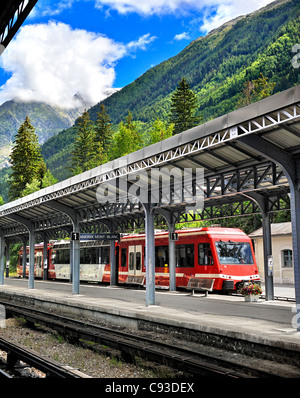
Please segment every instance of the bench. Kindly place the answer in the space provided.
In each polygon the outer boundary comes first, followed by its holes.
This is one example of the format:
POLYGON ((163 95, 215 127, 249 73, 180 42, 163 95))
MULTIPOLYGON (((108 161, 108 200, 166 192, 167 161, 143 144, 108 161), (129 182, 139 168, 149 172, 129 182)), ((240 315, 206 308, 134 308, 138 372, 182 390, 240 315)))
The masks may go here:
POLYGON ((127 279, 126 284, 135 285, 143 285, 144 283, 145 276, 143 275, 128 275, 127 279))
POLYGON ((191 277, 188 282, 187 286, 179 286, 182 288, 192 291, 191 295, 193 296, 195 291, 204 291, 205 293, 205 297, 209 296, 208 295, 208 291, 212 291, 213 289, 214 279, 191 277))

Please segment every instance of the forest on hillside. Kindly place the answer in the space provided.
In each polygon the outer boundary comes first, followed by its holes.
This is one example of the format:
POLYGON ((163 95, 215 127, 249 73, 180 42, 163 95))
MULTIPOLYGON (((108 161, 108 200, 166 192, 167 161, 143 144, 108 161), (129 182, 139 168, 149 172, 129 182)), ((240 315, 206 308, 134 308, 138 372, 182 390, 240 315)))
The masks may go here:
MULTIPOLYGON (((273 94, 282 91, 300 83, 300 76, 299 69, 294 68, 291 61, 294 55, 292 49, 295 44, 300 43, 300 0, 290 0, 289 2, 278 7, 255 13, 227 24, 199 39, 194 41, 180 53, 174 57, 149 70, 133 82, 103 101, 104 105, 111 120, 113 131, 117 134, 120 122, 125 123, 129 111, 143 137, 144 146, 149 144, 149 131, 154 122, 158 119, 166 123, 170 114, 171 98, 180 80, 184 77, 189 84, 196 96, 198 105, 196 113, 201 119, 201 123, 232 111, 245 105, 243 101, 244 83, 258 79, 262 73, 274 86, 273 94)), ((47 165, 55 177, 59 180, 67 178, 70 174, 66 166, 70 161, 70 155, 76 132, 76 125, 61 132, 47 141, 42 147, 42 152, 47 165)), ((91 120, 95 122, 100 103, 88 110, 91 120)))
MULTIPOLYGON (((152 144, 151 135, 160 122, 167 129, 170 114, 171 100, 179 82, 184 77, 195 94, 197 101, 196 115, 201 123, 232 111, 245 105, 245 84, 257 80, 262 74, 272 86, 272 93, 276 93, 300 83, 300 68, 294 68, 291 61, 294 55, 291 50, 295 44, 300 43, 300 0, 291 0, 281 5, 265 9, 227 23, 209 34, 192 42, 179 54, 149 70, 133 82, 102 102, 111 121, 111 126, 115 148, 105 148, 106 159, 122 155, 116 143, 128 125, 128 115, 140 141, 131 150, 152 144)), ((78 129, 79 118, 73 126, 60 132, 42 145, 41 152, 47 167, 59 182, 72 175, 71 157, 78 129)), ((10 169, 3 169, 0 173, 0 184, 2 197, 7 200, 7 182, 10 169)), ((87 110, 91 122, 96 123, 101 103, 87 110)), ((261 99, 253 97, 250 102, 261 99)))

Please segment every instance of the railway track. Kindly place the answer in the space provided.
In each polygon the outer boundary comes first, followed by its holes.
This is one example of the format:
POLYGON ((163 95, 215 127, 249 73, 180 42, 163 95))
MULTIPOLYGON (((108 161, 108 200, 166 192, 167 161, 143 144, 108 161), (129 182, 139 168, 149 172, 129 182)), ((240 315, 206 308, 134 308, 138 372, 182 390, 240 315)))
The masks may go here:
POLYGON ((12 374, 19 374, 21 369, 28 367, 32 367, 37 369, 46 374, 46 378, 81 378, 86 376, 84 374, 70 367, 59 363, 47 357, 41 355, 20 345, 6 339, 0 338, 0 350, 7 352, 7 358, 5 366, 5 370, 0 368, 0 378, 13 378, 12 374), (21 360, 24 365, 19 365, 21 360))
POLYGON ((222 359, 178 345, 176 346, 159 341, 154 340, 147 337, 129 335, 128 333, 67 317, 23 306, 13 305, 7 302, 0 301, 6 308, 6 313, 10 315, 23 317, 29 323, 43 325, 57 331, 62 335, 73 342, 81 339, 107 346, 120 351, 122 356, 126 360, 131 360, 137 356, 153 362, 162 363, 195 376, 208 376, 232 378, 267 377, 277 377, 269 371, 259 370, 250 366, 241 365, 229 360, 222 359))

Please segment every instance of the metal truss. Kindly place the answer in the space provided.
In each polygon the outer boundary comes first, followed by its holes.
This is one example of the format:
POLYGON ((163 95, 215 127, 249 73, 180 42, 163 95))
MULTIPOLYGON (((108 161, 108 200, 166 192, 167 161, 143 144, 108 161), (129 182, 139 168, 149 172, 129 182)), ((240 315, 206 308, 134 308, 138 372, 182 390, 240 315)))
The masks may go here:
POLYGON ((206 199, 216 196, 221 196, 230 195, 235 193, 251 191, 261 189, 265 189, 281 185, 288 185, 288 181, 282 170, 273 163, 269 162, 251 166, 244 169, 238 169, 225 173, 221 173, 216 176, 205 177, 206 185, 204 191, 206 199))
MULTIPOLYGON (((99 174, 87 179, 77 181, 74 177, 74 182, 68 186, 36 197, 31 200, 22 201, 18 204, 8 207, 0 212, 0 217, 16 212, 44 203, 51 200, 54 200, 92 188, 96 189, 100 184, 132 174, 142 170, 149 170, 154 167, 168 164, 174 164, 173 162, 214 147, 247 135, 267 130, 273 127, 300 118, 300 105, 299 103, 262 116, 249 121, 204 137, 174 148, 129 164, 122 164, 121 160, 117 160, 112 162, 99 169, 99 174)), ((213 176, 206 179, 207 186, 206 197, 224 192, 245 190, 248 183, 249 190, 252 184, 255 189, 263 184, 271 186, 274 183, 287 181, 281 171, 275 171, 275 165, 268 163, 267 168, 262 167, 255 165, 248 170, 235 170, 224 175, 218 173, 213 176)))
MULTIPOLYGON (((97 208, 81 211, 81 219, 80 223, 82 232, 89 232, 98 233, 107 231, 107 226, 104 224, 105 220, 113 220, 115 231, 122 232, 143 231, 145 227, 145 218, 142 211, 138 211, 131 206, 115 207, 112 213, 110 204, 108 209, 101 209, 97 208), (105 212, 107 218, 102 217, 105 212)), ((257 214, 261 214, 261 210, 255 201, 242 196, 231 203, 211 203, 211 200, 206 200, 204 208, 202 211, 186 214, 184 206, 174 209, 170 213, 174 224, 178 224, 199 221, 217 220, 217 219, 241 216, 247 216, 257 214)), ((72 229, 72 223, 68 216, 60 215, 58 216, 45 218, 34 222, 34 230, 36 234, 41 234, 41 236, 46 233, 49 238, 53 239, 66 237, 72 229)), ((289 195, 285 192, 281 192, 272 197, 267 197, 269 212, 276 212, 280 210, 290 210, 290 204, 289 195)), ((20 238, 28 235, 27 229, 19 224, 15 224, 7 228, 3 229, 4 236, 11 242, 20 240, 20 238)), ((160 214, 155 213, 155 224, 157 228, 168 228, 166 221, 160 214)))
POLYGON ((0 43, 5 49, 9 43, 17 32, 28 15, 37 2, 37 0, 9 0, 5 1, 5 5, 1 5, 2 10, 0 16, 0 43))

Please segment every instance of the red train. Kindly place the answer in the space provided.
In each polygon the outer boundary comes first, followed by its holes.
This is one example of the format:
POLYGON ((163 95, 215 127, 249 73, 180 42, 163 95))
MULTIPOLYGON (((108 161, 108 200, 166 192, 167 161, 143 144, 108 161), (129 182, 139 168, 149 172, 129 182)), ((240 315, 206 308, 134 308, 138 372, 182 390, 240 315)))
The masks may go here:
MULTIPOLYGON (((260 280, 251 240, 245 233, 238 229, 215 227, 207 227, 194 229, 179 230, 175 247, 176 269, 176 286, 187 286, 190 277, 210 278, 215 280, 213 289, 218 291, 235 290, 246 281, 256 281, 260 280)), ((145 267, 144 263, 145 247, 145 234, 130 234, 122 236, 121 240, 116 245, 116 259, 118 266, 118 282, 124 284, 133 278, 140 278, 141 283, 145 283, 145 267)), ((110 249, 107 243, 92 241, 81 242, 80 259, 80 277, 81 281, 110 282, 110 249)), ((49 242, 48 249, 48 260, 47 279, 70 279, 70 246, 69 241, 49 242)), ((155 233, 155 285, 163 287, 169 287, 169 249, 168 245, 169 233, 165 231, 155 233)), ((35 277, 43 277, 44 268, 43 245, 36 245, 35 254, 35 277)), ((18 275, 22 277, 22 249, 19 253, 18 275)), ((28 264, 26 273, 28 277, 28 264)))

